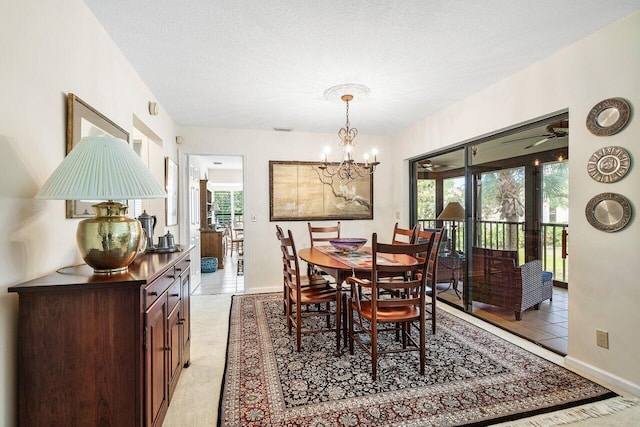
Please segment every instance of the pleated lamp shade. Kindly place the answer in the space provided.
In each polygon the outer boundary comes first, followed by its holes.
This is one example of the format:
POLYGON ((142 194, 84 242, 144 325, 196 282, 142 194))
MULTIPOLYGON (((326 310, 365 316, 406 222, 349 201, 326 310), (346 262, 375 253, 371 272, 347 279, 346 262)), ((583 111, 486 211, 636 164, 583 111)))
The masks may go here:
POLYGON ((79 221, 76 236, 79 251, 87 264, 93 268, 95 274, 118 274, 126 271, 137 255, 143 250, 146 237, 138 220, 126 216, 127 207, 117 200, 160 198, 168 197, 166 193, 143 162, 124 140, 103 135, 83 138, 66 157, 45 183, 35 197, 41 199, 86 200, 109 200, 93 205, 97 216, 79 221))
POLYGON ((34 197, 40 199, 87 200, 113 200, 134 199, 167 198, 166 192, 153 176, 148 168, 124 140, 105 135, 83 138, 64 159, 34 197))

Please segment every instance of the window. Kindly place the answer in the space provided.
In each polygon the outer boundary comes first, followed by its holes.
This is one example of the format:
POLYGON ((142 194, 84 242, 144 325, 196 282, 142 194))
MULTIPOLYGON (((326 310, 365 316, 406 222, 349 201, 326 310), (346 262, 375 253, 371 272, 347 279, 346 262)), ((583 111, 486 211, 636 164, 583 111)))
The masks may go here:
POLYGON ((231 224, 235 222, 243 222, 243 191, 214 191, 214 199, 218 204, 218 209, 216 212, 216 220, 217 224, 224 224, 226 223, 231 224))

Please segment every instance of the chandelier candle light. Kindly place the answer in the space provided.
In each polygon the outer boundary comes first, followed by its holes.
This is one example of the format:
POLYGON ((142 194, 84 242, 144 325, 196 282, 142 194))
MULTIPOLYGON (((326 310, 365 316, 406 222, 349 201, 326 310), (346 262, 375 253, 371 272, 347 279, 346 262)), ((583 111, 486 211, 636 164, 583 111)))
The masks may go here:
POLYGON ((167 194, 162 187, 155 179, 147 167, 126 141, 108 136, 103 135, 92 137, 85 137, 76 145, 44 184, 34 198, 41 199, 82 200, 109 200, 93 205, 97 216, 79 222, 76 236, 79 250, 85 262, 99 274, 109 274, 128 271, 128 266, 135 258, 142 244, 146 241, 139 221, 125 216, 128 206, 114 200, 167 198, 167 194))
POLYGON ((322 170, 323 183, 330 183, 334 176, 344 181, 350 181, 374 173, 376 167, 380 162, 377 161, 377 152, 374 148, 372 151, 373 161, 369 161, 369 153, 364 153, 364 163, 357 163, 353 158, 353 151, 357 144, 354 140, 358 134, 358 129, 350 127, 349 114, 349 102, 353 101, 354 95, 344 92, 346 90, 358 91, 365 95, 369 93, 369 89, 361 85, 348 85, 341 85, 330 88, 325 91, 325 98, 329 99, 330 97, 338 92, 343 92, 340 99, 346 103, 346 125, 337 132, 340 139, 339 146, 343 148, 343 155, 340 164, 333 164, 328 161, 328 153, 329 149, 325 148, 323 156, 323 164, 318 168, 322 170))

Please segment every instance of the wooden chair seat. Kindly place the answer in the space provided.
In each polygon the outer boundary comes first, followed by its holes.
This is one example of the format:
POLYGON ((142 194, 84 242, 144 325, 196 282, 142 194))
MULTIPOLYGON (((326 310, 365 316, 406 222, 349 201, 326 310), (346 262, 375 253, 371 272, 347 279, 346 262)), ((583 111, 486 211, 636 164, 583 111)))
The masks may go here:
POLYGON ((325 285, 329 283, 326 279, 320 276, 302 276, 300 277, 301 287, 307 287, 317 285, 325 285))
MULTIPOLYGON (((300 289, 300 300, 301 304, 308 304, 329 303, 335 301, 336 296, 336 290, 328 286, 317 285, 312 287, 304 288, 300 289)), ((297 299, 297 289, 291 289, 291 299, 297 299)))
MULTIPOLYGON (((377 318, 378 322, 401 322, 414 321, 419 319, 420 315, 419 307, 415 306, 385 307, 379 307, 377 311, 377 318)), ((372 309, 370 301, 362 301, 361 304, 360 315, 370 321, 372 320, 373 316, 372 309)), ((355 306, 352 309, 357 310, 355 306)))

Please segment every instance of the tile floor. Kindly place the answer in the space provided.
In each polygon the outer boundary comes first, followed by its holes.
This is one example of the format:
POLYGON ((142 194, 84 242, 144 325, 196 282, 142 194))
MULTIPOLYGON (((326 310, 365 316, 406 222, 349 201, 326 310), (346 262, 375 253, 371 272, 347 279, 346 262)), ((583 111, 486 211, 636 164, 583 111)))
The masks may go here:
POLYGON ((192 295, 209 295, 225 293, 244 293, 244 282, 243 267, 244 259, 235 252, 231 256, 228 252, 224 259, 224 268, 212 273, 202 273, 201 278, 201 283, 196 289, 192 290, 192 295))
MULTIPOLYGON (((505 309, 487 304, 475 302, 473 304, 473 314, 498 326, 534 342, 562 355, 567 355, 568 319, 568 293, 566 289, 554 287, 552 303, 548 300, 542 303, 539 310, 531 308, 523 312, 521 321, 516 320, 513 312, 505 309)), ((453 290, 448 290, 439 294, 440 298, 457 307, 462 307, 462 301, 453 290)))

